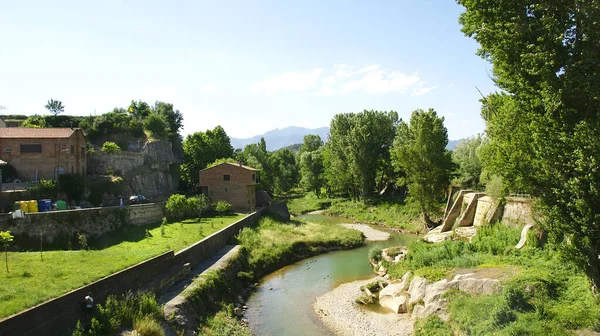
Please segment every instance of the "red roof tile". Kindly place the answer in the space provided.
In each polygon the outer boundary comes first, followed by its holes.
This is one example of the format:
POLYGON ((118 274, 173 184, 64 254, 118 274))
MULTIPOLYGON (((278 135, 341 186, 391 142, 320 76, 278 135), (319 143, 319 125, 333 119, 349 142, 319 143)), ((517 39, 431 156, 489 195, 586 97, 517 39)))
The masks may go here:
POLYGON ((78 129, 64 128, 10 128, 0 128, 0 138, 68 138, 78 129))

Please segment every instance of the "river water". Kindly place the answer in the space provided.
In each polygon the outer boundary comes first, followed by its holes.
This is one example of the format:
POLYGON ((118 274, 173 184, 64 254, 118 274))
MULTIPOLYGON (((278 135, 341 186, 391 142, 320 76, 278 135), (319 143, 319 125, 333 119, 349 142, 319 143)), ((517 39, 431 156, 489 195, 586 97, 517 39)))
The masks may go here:
MULTIPOLYGON (((392 233, 389 240, 382 242, 371 242, 360 248, 349 250, 331 252, 303 260, 297 263, 285 267, 261 279, 260 286, 247 301, 248 309, 246 314, 252 334, 262 336, 299 335, 305 336, 318 335, 333 335, 320 321, 313 311, 312 304, 316 298, 333 289, 342 283, 369 278, 375 276, 368 262, 368 253, 371 248, 404 245, 418 237, 414 235, 392 233)), ((326 221, 332 224, 349 221, 346 219, 338 218, 321 215, 305 215, 300 218, 316 221, 326 221)), ((381 230, 379 226, 375 228, 381 230)))

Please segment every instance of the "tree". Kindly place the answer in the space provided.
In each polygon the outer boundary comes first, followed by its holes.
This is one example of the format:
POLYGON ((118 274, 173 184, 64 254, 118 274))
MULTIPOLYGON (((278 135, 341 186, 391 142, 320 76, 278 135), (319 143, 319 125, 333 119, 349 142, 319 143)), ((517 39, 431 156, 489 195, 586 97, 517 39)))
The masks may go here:
POLYGON ((302 177, 300 183, 305 190, 310 191, 314 191, 318 198, 320 195, 320 191, 324 183, 323 174, 324 170, 323 157, 321 150, 312 151, 304 152, 301 157, 300 164, 301 175, 302 177))
POLYGON ((495 82, 507 94, 493 94, 484 100, 483 116, 486 122, 490 146, 486 146, 484 165, 511 186, 520 185, 538 196, 545 220, 542 224, 554 241, 585 270, 596 286, 600 285, 600 177, 598 154, 600 150, 600 100, 597 95, 600 90, 600 31, 597 27, 600 17, 600 3, 596 1, 559 1, 485 2, 478 0, 459 0, 466 10, 460 17, 463 32, 481 45, 478 54, 492 63, 495 82), (505 171, 501 168, 504 164, 509 168, 505 171))
POLYGON ((285 193, 291 190, 294 185, 298 182, 298 166, 296 163, 295 155, 288 149, 279 149, 271 155, 271 160, 270 164, 275 175, 274 180, 274 188, 277 193, 285 193))
POLYGON ((113 159, 112 159, 114 155, 116 155, 120 153, 121 149, 116 143, 108 141, 105 141, 101 149, 101 151, 107 154, 109 159, 110 165, 107 169, 107 175, 111 175, 115 174, 113 165, 114 165, 113 159))
POLYGON ((381 169, 381 165, 389 156, 389 149, 393 141, 399 116, 393 111, 388 112, 372 111, 365 111, 358 113, 336 114, 331 122, 329 141, 327 145, 328 156, 327 175, 335 179, 328 182, 334 189, 347 191, 355 198, 361 198, 365 201, 375 190, 377 172, 381 169))
POLYGON ((197 132, 187 136, 183 143, 183 151, 184 155, 181 170, 182 179, 190 186, 197 185, 199 180, 199 171, 207 167, 208 164, 214 162, 218 159, 229 158, 233 157, 233 149, 231 145, 231 140, 225 131, 220 125, 211 130, 204 132, 197 132))
POLYGON ((168 136, 170 132, 170 128, 168 123, 162 115, 153 112, 144 119, 143 123, 144 129, 151 133, 154 138, 158 138, 160 139, 168 136))
POLYGON ((140 119, 144 119, 148 116, 149 116, 152 111, 149 105, 146 103, 140 100, 141 101, 136 102, 132 100, 130 105, 127 111, 132 114, 135 118, 140 119))
POLYGON ((64 106, 61 101, 52 99, 49 99, 45 107, 49 112, 56 116, 57 115, 63 112, 64 112, 64 106))
POLYGON ((248 166, 261 170, 260 186, 264 190, 272 193, 275 188, 275 177, 276 173, 272 167, 271 154, 266 149, 266 141, 262 137, 259 143, 246 145, 243 151, 238 154, 238 158, 248 166))
POLYGON ((457 181, 464 185, 471 185, 476 186, 480 184, 480 178, 482 171, 482 167, 479 155, 479 151, 483 143, 483 138, 481 134, 468 138, 460 142, 452 152, 452 157, 453 161, 457 166, 457 181))
POLYGON ((8 248, 15 237, 10 234, 10 231, 0 231, 0 242, 3 246, 5 250, 5 254, 6 272, 9 273, 8 264, 8 248))
POLYGON ((316 150, 323 146, 323 142, 319 135, 318 135, 308 134, 310 135, 305 135, 303 139, 303 142, 298 151, 296 154, 296 158, 297 162, 300 162, 300 160, 302 153, 307 152, 315 151, 316 150))
POLYGON ((452 163, 450 152, 445 149, 448 142, 447 130, 444 126, 444 117, 438 117, 435 110, 429 109, 428 111, 418 110, 413 111, 409 124, 401 121, 391 151, 392 162, 397 170, 404 172, 405 176, 401 182, 405 182, 408 186, 409 194, 418 201, 422 213, 425 226, 430 228, 436 224, 431 220, 431 216, 439 210, 439 202, 444 194, 444 188, 448 187, 452 163))

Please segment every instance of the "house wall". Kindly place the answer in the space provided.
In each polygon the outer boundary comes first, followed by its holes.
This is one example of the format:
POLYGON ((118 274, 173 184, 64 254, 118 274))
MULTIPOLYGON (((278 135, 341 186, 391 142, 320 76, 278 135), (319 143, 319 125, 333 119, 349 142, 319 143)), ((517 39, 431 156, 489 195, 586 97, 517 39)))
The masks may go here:
POLYGON ((256 182, 259 172, 253 171, 237 166, 229 164, 223 164, 200 172, 200 186, 208 186, 208 198, 212 201, 224 200, 232 204, 235 209, 244 210, 249 209, 255 206, 256 182), (230 175, 230 181, 224 181, 224 175, 230 175), (255 180, 251 179, 253 174, 255 174, 255 180))
MULTIPOLYGON (((264 208, 251 214, 189 247, 176 253, 170 251, 156 257, 147 260, 124 270, 70 292, 62 296, 6 318, 0 320, 0 335, 7 336, 54 336, 71 334, 78 320, 84 319, 84 298, 88 292, 92 292, 96 303, 102 304, 109 295, 119 295, 131 291, 135 291, 150 283, 156 283, 158 277, 178 267, 183 268, 187 262, 193 267, 210 257, 229 242, 242 228, 255 225, 259 218, 270 208, 264 208)), ((281 205, 271 205, 277 207, 281 210, 281 205)))
POLYGON ((18 176, 27 180, 34 180, 36 177, 36 168, 38 171, 37 179, 54 179, 54 168, 59 165, 63 167, 65 173, 76 173, 85 174, 87 169, 85 148, 86 144, 84 134, 80 131, 76 131, 68 138, 4 138, 0 139, 0 158, 13 166, 17 171, 18 176), (42 144, 42 153, 20 153, 20 144, 42 144), (61 149, 60 154, 58 149, 60 144, 61 149))

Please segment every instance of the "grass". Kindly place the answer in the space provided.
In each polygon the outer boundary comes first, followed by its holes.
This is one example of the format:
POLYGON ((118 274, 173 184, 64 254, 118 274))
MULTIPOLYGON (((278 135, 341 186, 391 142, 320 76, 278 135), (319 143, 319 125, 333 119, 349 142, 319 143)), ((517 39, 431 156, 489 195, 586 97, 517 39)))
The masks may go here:
POLYGON ((416 275, 423 276, 433 281, 446 277, 451 277, 456 269, 477 269, 494 268, 518 270, 517 275, 510 275, 503 282, 503 291, 501 295, 488 295, 474 296, 458 291, 448 292, 450 320, 446 325, 434 320, 419 321, 415 326, 418 335, 444 335, 449 330, 460 330, 461 334, 474 335, 567 335, 573 330, 588 329, 600 330, 600 306, 591 291, 591 284, 583 272, 575 265, 549 246, 540 247, 535 235, 531 235, 525 248, 518 251, 512 247, 518 242, 520 230, 501 224, 482 227, 471 243, 459 240, 433 244, 420 241, 410 244, 406 259, 389 267, 388 273, 393 278, 399 278, 409 269, 416 275))
POLYGON ((147 227, 131 227, 112 233, 94 241, 90 241, 91 250, 59 251, 45 251, 41 261, 39 252, 8 252, 10 273, 0 272, 0 317, 5 317, 92 282, 169 250, 180 250, 240 219, 246 215, 236 215, 202 219, 200 223, 196 220, 190 220, 163 225, 164 237, 159 226, 155 226, 147 230, 147 227))
POLYGON ((337 199, 332 202, 331 207, 326 210, 325 214, 333 215, 352 218, 358 221, 370 223, 378 223, 397 228, 410 232, 420 232, 423 228, 422 219, 420 209, 417 203, 411 200, 404 202, 400 202, 396 200, 380 200, 371 205, 349 200, 337 199))
POLYGON ((326 208, 330 205, 333 200, 328 198, 325 196, 317 197, 314 192, 309 192, 307 193, 303 191, 298 189, 294 189, 289 193, 283 196, 278 197, 281 200, 285 200, 287 204, 290 214, 297 216, 309 212, 317 210, 322 210, 326 208))

